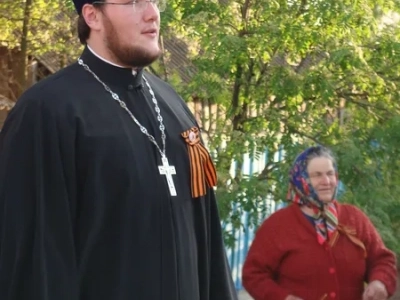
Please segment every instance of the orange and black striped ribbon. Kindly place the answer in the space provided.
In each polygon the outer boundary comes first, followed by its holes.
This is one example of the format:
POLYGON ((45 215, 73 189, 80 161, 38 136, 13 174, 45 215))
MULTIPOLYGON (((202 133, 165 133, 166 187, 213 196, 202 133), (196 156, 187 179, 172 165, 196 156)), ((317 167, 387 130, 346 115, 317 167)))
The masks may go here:
POLYGON ((192 197, 195 198, 205 195, 207 191, 207 187, 211 187, 216 186, 217 180, 216 170, 209 153, 200 140, 199 131, 197 127, 194 127, 186 131, 181 134, 187 144, 189 156, 191 175, 191 185, 192 197))
POLYGON ((363 242, 356 236, 356 232, 355 229, 350 228, 346 226, 340 224, 337 226, 337 230, 330 241, 330 246, 333 247, 336 243, 340 234, 345 235, 351 242, 359 247, 363 250, 364 258, 368 257, 367 256, 367 253, 366 248, 363 242))

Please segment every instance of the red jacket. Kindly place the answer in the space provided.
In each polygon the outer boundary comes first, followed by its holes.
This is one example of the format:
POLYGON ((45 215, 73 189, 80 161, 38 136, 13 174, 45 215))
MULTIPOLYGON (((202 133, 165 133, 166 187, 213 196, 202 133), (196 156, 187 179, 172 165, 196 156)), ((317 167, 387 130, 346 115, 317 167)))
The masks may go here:
POLYGON ((365 258, 363 249, 352 242, 345 235, 340 235, 334 247, 322 246, 318 243, 314 226, 305 216, 298 205, 294 204, 276 212, 266 219, 257 232, 246 258, 242 272, 243 286, 255 300, 284 300, 289 294, 308 300, 334 299, 339 300, 361 300, 365 282, 379 280, 384 283, 390 296, 395 292, 397 275, 395 255, 385 247, 378 233, 366 215, 353 205, 338 204, 338 215, 339 223, 352 228, 356 230, 356 236, 364 243, 367 253, 367 258, 365 258))

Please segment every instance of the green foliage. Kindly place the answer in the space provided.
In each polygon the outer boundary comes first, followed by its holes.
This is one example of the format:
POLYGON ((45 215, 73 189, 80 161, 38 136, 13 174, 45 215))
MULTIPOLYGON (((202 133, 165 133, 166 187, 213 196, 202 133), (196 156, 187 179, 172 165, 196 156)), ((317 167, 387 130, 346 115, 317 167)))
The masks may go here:
MULTIPOLYGON (((257 228, 270 208, 265 205, 266 194, 276 201, 284 201, 287 190, 287 172, 296 154, 310 144, 321 143, 332 147, 338 158, 341 178, 347 189, 341 200, 356 204, 368 214, 390 247, 400 254, 399 164, 400 100, 400 29, 396 22, 398 18, 393 12, 399 9, 398 1, 384 0, 304 0, 300 1, 264 0, 202 0, 198 1, 180 0, 169 0, 166 12, 162 14, 162 33, 165 38, 173 36, 187 43, 189 58, 194 67, 187 68, 187 75, 193 79, 186 84, 174 73, 170 74, 162 61, 153 65, 153 70, 174 85, 186 100, 200 99, 204 105, 217 105, 217 113, 207 114, 208 108, 203 111, 203 126, 210 148, 215 155, 219 178, 217 194, 222 220, 242 229, 241 215, 250 213, 249 225, 257 228), (269 153, 264 169, 252 176, 242 173, 243 157, 246 153, 256 159, 265 153, 269 153), (278 162, 273 156, 280 149, 284 149, 285 156, 278 162), (232 160, 237 162, 233 171, 231 167, 232 160)), ((0 5, 0 44, 11 48, 20 47, 26 39, 27 43, 26 55, 40 55, 51 52, 74 59, 80 51, 75 28, 76 15, 70 0, 32 0, 32 6, 26 6, 28 0, 1 0, 0 5), (24 23, 28 26, 27 35, 23 35, 24 23), (28 11, 29 22, 23 22, 28 11)), ((226 240, 229 245, 233 242, 233 236, 227 231, 226 240)))
POLYGON ((372 127, 363 137, 354 139, 345 144, 338 144, 334 147, 340 158, 340 174, 342 174, 342 179, 347 185, 347 190, 343 197, 343 201, 349 202, 361 207, 370 217, 372 221, 377 227, 388 246, 400 254, 400 203, 399 196, 400 188, 399 184, 400 172, 400 162, 399 158, 400 150, 400 141, 399 137, 400 123, 400 115, 387 120, 384 124, 372 127))
POLYGON ((72 6, 72 1, 66 0, 2 0, 0 3, 0 33, 0 44, 11 49, 20 49, 25 38, 27 42, 26 58, 31 55, 40 56, 50 52, 57 55, 60 60, 66 56, 68 59, 75 58, 81 49, 77 39, 76 26, 76 14, 72 6), (27 31, 25 35, 23 31, 24 21, 27 26, 27 31))
MULTIPOLYGON (((163 16, 167 34, 177 35, 191 45, 190 58, 198 71, 189 84, 177 86, 187 100, 199 97, 217 105, 224 113, 213 118, 214 125, 208 126, 209 147, 217 153, 216 163, 219 171, 218 197, 222 219, 241 227, 240 215, 248 211, 255 227, 260 224, 260 209, 265 209, 262 203, 268 193, 276 201, 284 200, 287 190, 287 171, 295 155, 311 143, 321 143, 332 147, 338 155, 341 177, 347 189, 341 201, 355 203, 368 214, 389 246, 400 254, 398 213, 399 203, 397 188, 400 184, 400 177, 393 161, 398 148, 396 144, 395 118, 399 115, 400 31, 396 23, 389 24, 398 17, 391 12, 398 10, 398 1, 367 0, 357 1, 315 0, 307 1, 233 0, 207 1, 170 0, 170 10, 163 16), (286 158, 277 163, 271 154, 263 171, 249 178, 242 173, 242 158, 245 153, 276 153, 281 146, 285 149, 286 158), (230 163, 237 160, 236 169, 232 172, 230 163), (372 142, 378 143, 379 147, 372 147, 372 142)), ((227 243, 232 242, 232 237, 227 233, 227 243)))

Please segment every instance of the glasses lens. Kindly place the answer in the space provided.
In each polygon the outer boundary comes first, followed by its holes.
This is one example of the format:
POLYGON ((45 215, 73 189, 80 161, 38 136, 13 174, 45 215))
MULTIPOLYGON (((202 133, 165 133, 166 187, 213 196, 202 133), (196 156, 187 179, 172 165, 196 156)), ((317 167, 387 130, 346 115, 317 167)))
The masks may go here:
POLYGON ((133 2, 134 10, 138 12, 143 11, 147 9, 148 5, 152 5, 157 8, 160 12, 163 12, 165 10, 166 6, 166 0, 139 0, 135 2, 133 2))
POLYGON ((153 4, 154 2, 161 13, 162 12, 165 11, 166 7, 166 0, 154 0, 153 4))

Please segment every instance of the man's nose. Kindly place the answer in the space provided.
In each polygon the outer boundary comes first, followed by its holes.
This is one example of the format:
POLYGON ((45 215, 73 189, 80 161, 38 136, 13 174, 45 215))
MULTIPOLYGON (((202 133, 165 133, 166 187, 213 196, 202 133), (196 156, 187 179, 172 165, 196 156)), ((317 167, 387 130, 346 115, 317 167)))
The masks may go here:
POLYGON ((148 20, 158 20, 160 17, 160 13, 158 7, 153 2, 149 1, 148 0, 146 7, 144 11, 145 19, 148 20))

